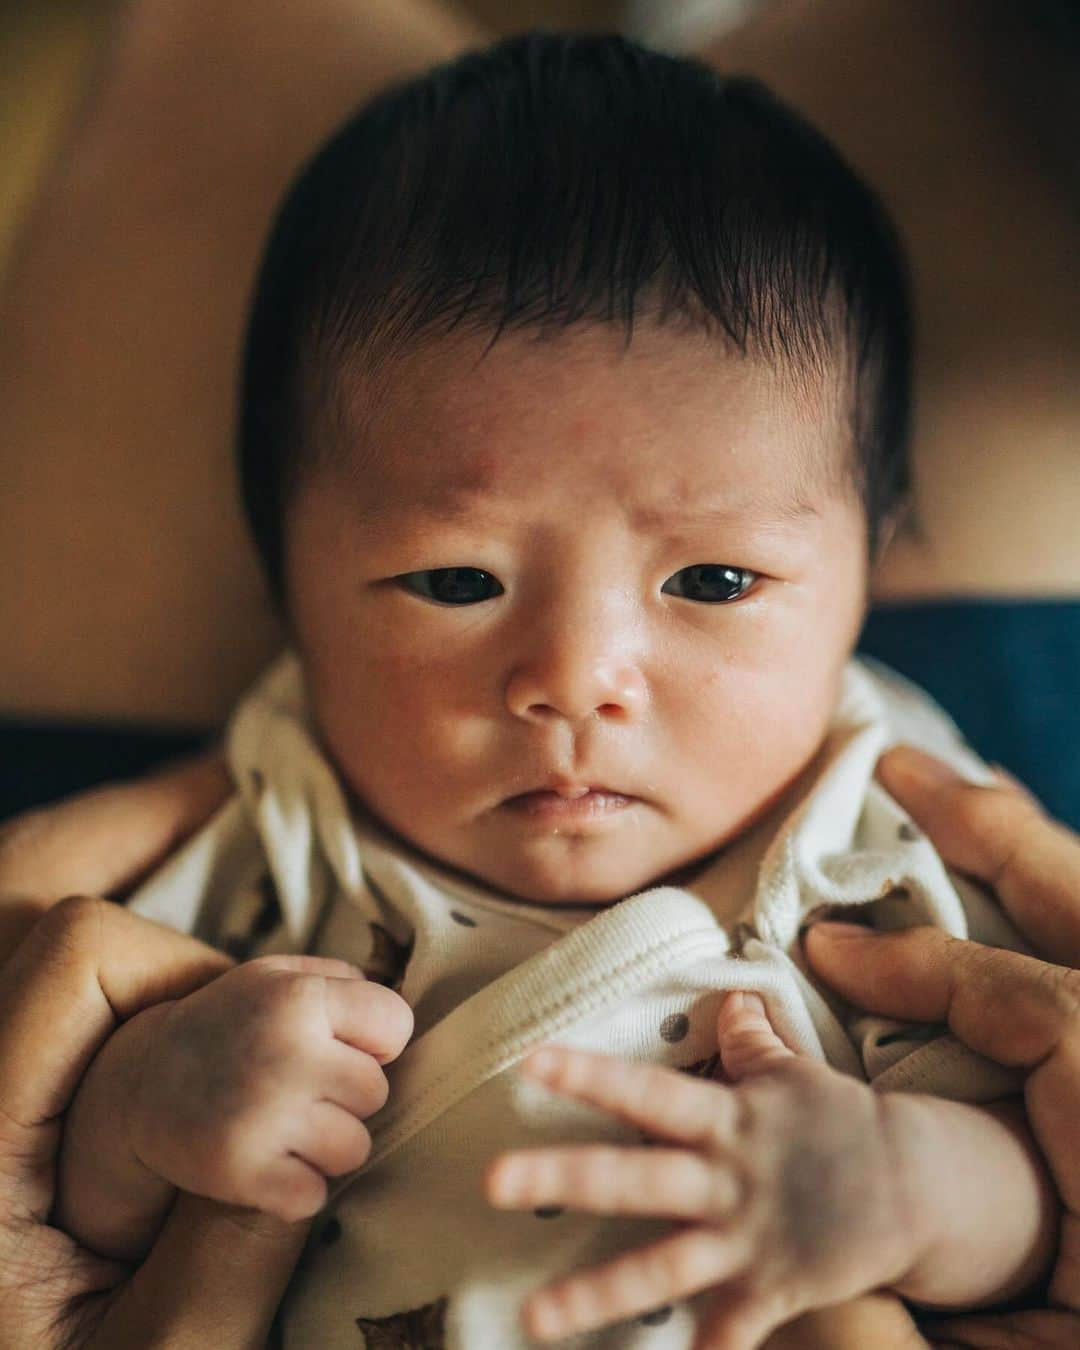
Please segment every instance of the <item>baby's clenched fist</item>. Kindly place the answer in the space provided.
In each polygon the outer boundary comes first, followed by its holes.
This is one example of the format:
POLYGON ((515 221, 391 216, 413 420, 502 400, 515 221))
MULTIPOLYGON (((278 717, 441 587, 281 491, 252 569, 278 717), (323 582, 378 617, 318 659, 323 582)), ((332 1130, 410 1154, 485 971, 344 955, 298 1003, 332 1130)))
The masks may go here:
POLYGON ((412 1012, 397 993, 371 982, 344 961, 302 956, 260 958, 238 966, 186 998, 148 1010, 140 1034, 143 1050, 132 1082, 130 1129, 131 1147, 144 1166, 178 1188, 228 1203, 257 1208, 291 1222, 312 1216, 326 1201, 328 1178, 348 1173, 366 1161, 372 1141, 363 1123, 387 1101, 388 1085, 381 1066, 399 1055, 412 1033, 412 1012))

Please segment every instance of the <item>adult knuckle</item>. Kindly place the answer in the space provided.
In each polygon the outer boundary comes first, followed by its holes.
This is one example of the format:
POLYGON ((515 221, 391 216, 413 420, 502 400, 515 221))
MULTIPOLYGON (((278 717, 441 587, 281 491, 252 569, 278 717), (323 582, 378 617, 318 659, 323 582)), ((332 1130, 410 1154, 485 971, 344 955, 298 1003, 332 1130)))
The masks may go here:
POLYGON ((59 899, 43 917, 42 924, 60 934, 70 934, 82 936, 87 930, 95 930, 101 926, 103 910, 112 908, 113 902, 85 894, 72 894, 59 899))
POLYGON ((55 956, 64 956, 76 959, 96 955, 101 952, 104 941, 103 930, 115 914, 116 907, 113 902, 89 895, 71 895, 61 899, 41 916, 36 925, 37 941, 55 956))
MULTIPOLYGON (((961 990, 977 995, 986 991, 995 991, 1003 978, 1002 962, 1010 959, 1012 955, 994 947, 949 935, 941 943, 942 963, 949 969, 952 979, 950 998, 950 1005, 961 990)), ((946 1011, 946 1017, 951 1010, 951 1006, 946 1011)))
POLYGON ((1080 1036, 1080 971, 1048 962, 1040 962, 1037 976, 1042 987, 1049 995, 1057 1007, 1065 1027, 1080 1036))
POLYGON ((1037 806, 1021 797, 1006 797, 995 789, 982 789, 995 797, 991 809, 986 810, 979 821, 988 843, 993 840, 994 852, 988 881, 995 890, 1011 885, 1022 885, 1031 868, 1031 861, 1043 849, 1047 822, 1037 806))

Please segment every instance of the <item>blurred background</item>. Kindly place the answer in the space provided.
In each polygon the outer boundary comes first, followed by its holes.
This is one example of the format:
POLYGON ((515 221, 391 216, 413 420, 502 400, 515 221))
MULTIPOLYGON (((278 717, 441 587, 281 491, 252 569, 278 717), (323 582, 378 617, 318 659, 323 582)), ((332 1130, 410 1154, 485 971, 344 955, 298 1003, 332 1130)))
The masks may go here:
POLYGON ((0 277, 13 280, 0 328, 0 817, 11 811, 145 766, 202 742, 280 641, 241 521, 229 455, 239 321, 253 259, 289 156, 303 154, 359 64, 410 50, 386 33, 447 3, 498 35, 540 27, 615 31, 629 21, 655 45, 697 51, 722 68, 758 74, 827 133, 893 211, 913 265, 918 339, 915 530, 900 534, 875 572, 873 612, 861 646, 923 685, 952 713, 973 745, 1026 780, 1056 813, 1080 826, 1080 106, 1080 0, 437 0, 380 0, 385 50, 353 21, 370 0, 38 0, 0 0, 0 277), (145 12, 140 41, 152 54, 150 81, 130 77, 112 123, 88 94, 110 89, 113 18, 145 12), (218 62, 193 39, 203 29, 232 35, 231 59, 218 62), (174 71, 154 34, 186 32, 188 44, 174 71), (277 117, 248 116, 246 71, 273 97, 257 105, 277 117), (308 70, 297 33, 323 20, 316 62, 308 70), (24 234, 27 265, 12 268, 16 236, 37 197, 41 210, 24 234), (63 155, 70 127, 83 131, 78 155, 63 155), (212 100, 221 99, 229 136, 218 135, 212 100), (57 166, 53 192, 37 193, 48 166, 57 166), (272 33, 274 8, 291 16, 272 33))
MULTIPOLYGON (((32 197, 40 172, 79 90, 82 76, 105 34, 111 0, 4 0, 0 5, 0 270, 6 262, 21 212, 32 197)), ((624 7, 620 0, 460 0, 460 8, 477 16, 492 29, 508 34, 539 26, 597 30, 614 28, 624 7)))

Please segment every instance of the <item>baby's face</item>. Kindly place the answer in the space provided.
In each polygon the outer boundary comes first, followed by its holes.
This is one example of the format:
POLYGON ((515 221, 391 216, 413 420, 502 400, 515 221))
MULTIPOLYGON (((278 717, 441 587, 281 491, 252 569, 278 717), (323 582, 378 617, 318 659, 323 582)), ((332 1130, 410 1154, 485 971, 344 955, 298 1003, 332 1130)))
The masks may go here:
POLYGON ((376 816, 419 849, 518 898, 551 903, 597 903, 621 898, 709 854, 760 815, 805 768, 823 739, 862 616, 865 592, 865 516, 845 477, 844 412, 838 398, 700 338, 642 323, 628 348, 621 328, 595 326, 540 340, 530 333, 507 334, 479 361, 487 337, 446 339, 394 361, 375 409, 356 421, 354 446, 306 477, 286 521, 289 604, 316 722, 345 780, 376 816))

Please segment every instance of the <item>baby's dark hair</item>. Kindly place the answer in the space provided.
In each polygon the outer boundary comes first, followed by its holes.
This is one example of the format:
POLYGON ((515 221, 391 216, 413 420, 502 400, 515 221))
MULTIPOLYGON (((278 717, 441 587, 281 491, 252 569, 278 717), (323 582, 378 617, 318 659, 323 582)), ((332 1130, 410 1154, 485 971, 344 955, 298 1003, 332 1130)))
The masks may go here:
POLYGON ((622 324, 630 341, 636 316, 689 323, 745 351, 804 370, 843 369, 851 392, 851 479, 865 506, 872 554, 883 523, 908 492, 907 438, 910 415, 910 316, 903 256, 891 225, 872 193, 816 131, 754 80, 723 77, 700 63, 659 55, 618 37, 530 34, 460 58, 381 96, 346 124, 303 171, 281 208, 260 270, 247 337, 238 451, 244 504, 272 589, 283 599, 283 511, 304 469, 343 444, 347 400, 362 380, 411 343, 456 329, 490 332, 492 342, 508 327, 550 331, 587 321, 622 324))

